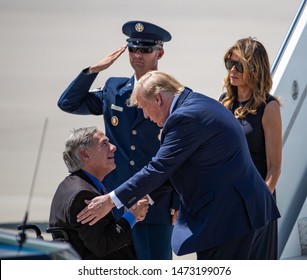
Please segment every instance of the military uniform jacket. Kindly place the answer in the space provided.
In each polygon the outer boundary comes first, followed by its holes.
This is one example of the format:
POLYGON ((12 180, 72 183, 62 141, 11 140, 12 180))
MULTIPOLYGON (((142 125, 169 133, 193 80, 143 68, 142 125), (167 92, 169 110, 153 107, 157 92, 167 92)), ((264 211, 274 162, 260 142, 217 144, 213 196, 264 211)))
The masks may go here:
MULTIPOLYGON (((109 192, 131 177, 150 161, 160 147, 160 128, 154 123, 149 120, 144 118, 143 111, 134 107, 128 107, 127 102, 132 92, 134 85, 134 77, 130 78, 109 78, 103 87, 90 93, 91 86, 98 74, 85 74, 85 69, 76 78, 63 93, 58 102, 59 108, 65 112, 82 115, 103 115, 106 135, 112 144, 116 145, 117 149, 115 153, 115 161, 117 168, 105 177, 104 184, 109 192)), ((173 190, 159 205, 159 207, 151 206, 144 221, 139 223, 152 224, 171 224, 171 217, 169 213, 170 208, 178 209, 179 205, 179 197, 173 190)), ((114 210, 115 216, 121 216, 122 212, 117 212, 114 210)))
MULTIPOLYGON (((87 175, 81 171, 78 171, 65 178, 58 187, 53 198, 51 206, 49 221, 50 226, 63 227, 68 234, 70 243, 79 254, 82 259, 135 259, 135 255, 130 246, 132 241, 131 229, 128 221, 124 218, 114 219, 112 212, 92 226, 85 224, 78 223, 76 220, 77 215, 86 205, 84 199, 92 199, 101 194, 94 185, 87 175)), ((55 239, 58 236, 54 235, 55 239)))
POLYGON ((172 248, 177 255, 181 255, 204 250, 230 242, 266 225, 270 221, 276 219, 280 216, 275 201, 263 179, 257 171, 251 159, 244 133, 239 123, 230 111, 217 101, 186 88, 179 96, 171 113, 165 123, 161 137, 161 147, 150 163, 128 181, 115 190, 115 194, 126 207, 130 207, 134 202, 147 193, 152 192, 152 196, 155 201, 154 191, 159 193, 159 184, 169 177, 180 196, 181 202, 179 217, 174 227, 172 238, 172 248))

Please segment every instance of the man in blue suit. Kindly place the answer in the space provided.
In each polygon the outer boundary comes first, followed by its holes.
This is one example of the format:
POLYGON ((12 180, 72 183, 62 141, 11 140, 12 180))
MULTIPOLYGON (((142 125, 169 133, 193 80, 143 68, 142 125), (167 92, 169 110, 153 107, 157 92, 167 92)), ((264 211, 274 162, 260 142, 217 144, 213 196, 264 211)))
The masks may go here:
MULTIPOLYGON (((157 69, 159 60, 164 56, 163 43, 171 40, 171 34, 159 26, 143 21, 131 21, 124 24, 122 28, 123 33, 128 36, 127 45, 118 49, 88 68, 84 69, 71 83, 61 96, 58 102, 59 108, 65 112, 82 115, 103 115, 106 135, 113 144, 117 146, 117 151, 115 155, 116 169, 106 176, 103 182, 109 192, 132 176, 151 160, 159 148, 160 144, 160 128, 149 120, 144 118, 142 111, 135 107, 128 107, 127 102, 137 81, 148 71, 157 69), (127 49, 129 53, 129 60, 135 74, 130 78, 110 77, 102 88, 91 91, 90 89, 99 72, 105 72, 120 56, 127 49)), ((173 226, 179 205, 179 198, 174 190, 165 197, 159 206, 151 206, 144 221, 137 224, 133 229, 133 243, 138 259, 172 259, 171 238, 173 226)), ((122 217, 123 209, 119 211, 113 211, 116 217, 122 217)), ((161 184, 170 184, 170 182, 161 182, 161 184)))
POLYGON ((262 234, 265 228, 271 220, 279 218, 279 212, 271 193, 252 162, 244 133, 234 116, 217 101, 183 86, 173 77, 165 73, 157 71, 153 71, 144 75, 138 82, 130 98, 130 104, 142 108, 145 117, 162 127, 161 146, 157 153, 147 165, 135 175, 109 194, 95 198, 78 214, 78 221, 92 225, 113 208, 114 204, 118 207, 124 206, 129 207, 147 193, 154 201, 158 201, 167 191, 166 187, 156 187, 169 178, 180 196, 181 203, 179 216, 175 225, 172 238, 172 248, 177 255, 181 255, 196 252, 198 259, 268 259, 264 249, 270 247, 270 240, 265 239, 262 234))

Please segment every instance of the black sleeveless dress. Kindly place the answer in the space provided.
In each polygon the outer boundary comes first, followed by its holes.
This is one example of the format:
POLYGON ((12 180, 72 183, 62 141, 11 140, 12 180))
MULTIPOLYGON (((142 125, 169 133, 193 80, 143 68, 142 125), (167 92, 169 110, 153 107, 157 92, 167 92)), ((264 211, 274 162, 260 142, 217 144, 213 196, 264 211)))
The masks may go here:
MULTIPOLYGON (((277 99, 270 94, 266 100, 266 104, 262 104, 255 115, 253 114, 248 114, 244 119, 238 120, 240 123, 245 133, 249 149, 252 159, 258 171, 264 180, 265 180, 267 173, 266 151, 265 146, 265 141, 264 132, 262 124, 262 119, 265 108, 268 103, 277 99)), ((273 220, 268 226, 266 232, 267 237, 272 245, 270 248, 267 248, 268 252, 267 251, 268 258, 273 260, 277 259, 277 220, 273 220)), ((238 108, 245 105, 249 101, 240 102, 236 100, 233 105, 231 109, 232 113, 238 108)), ((222 94, 219 100, 221 101, 225 98, 225 94, 222 94)), ((274 191, 273 195, 276 200, 276 192, 274 191)))

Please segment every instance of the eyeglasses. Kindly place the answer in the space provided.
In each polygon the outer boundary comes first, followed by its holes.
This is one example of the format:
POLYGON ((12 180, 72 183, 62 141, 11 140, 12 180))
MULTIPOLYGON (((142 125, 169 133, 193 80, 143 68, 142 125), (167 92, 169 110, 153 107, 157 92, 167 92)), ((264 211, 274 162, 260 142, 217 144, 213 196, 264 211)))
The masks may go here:
POLYGON ((231 70, 235 65, 235 69, 240 73, 243 73, 243 66, 241 62, 233 60, 229 58, 226 58, 225 61, 225 65, 226 69, 231 70))
POLYGON ((160 48, 161 47, 154 46, 152 47, 128 47, 129 52, 134 53, 135 53, 139 50, 142 54, 146 54, 151 53, 155 50, 159 50, 160 48))

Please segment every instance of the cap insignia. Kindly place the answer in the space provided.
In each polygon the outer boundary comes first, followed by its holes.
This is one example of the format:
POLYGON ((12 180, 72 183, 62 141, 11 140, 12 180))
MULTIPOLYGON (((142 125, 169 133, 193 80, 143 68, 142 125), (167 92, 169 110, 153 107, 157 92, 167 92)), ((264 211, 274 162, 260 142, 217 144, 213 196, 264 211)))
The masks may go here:
POLYGON ((139 23, 138 22, 135 26, 135 30, 138 32, 142 32, 144 29, 144 28, 143 24, 139 23))

